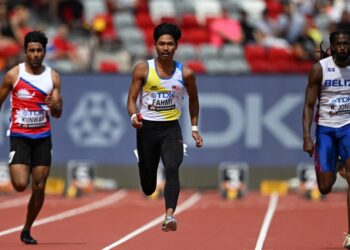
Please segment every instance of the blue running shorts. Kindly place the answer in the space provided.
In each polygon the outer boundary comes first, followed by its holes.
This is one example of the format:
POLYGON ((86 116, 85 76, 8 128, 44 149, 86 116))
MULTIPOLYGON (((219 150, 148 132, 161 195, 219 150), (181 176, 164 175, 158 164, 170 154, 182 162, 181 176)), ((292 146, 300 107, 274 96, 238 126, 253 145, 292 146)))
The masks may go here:
POLYGON ((339 156, 344 160, 350 157, 350 124, 344 126, 339 128, 335 128, 319 125, 316 126, 316 132, 315 155, 315 166, 317 171, 324 172, 336 172, 336 164, 339 156))

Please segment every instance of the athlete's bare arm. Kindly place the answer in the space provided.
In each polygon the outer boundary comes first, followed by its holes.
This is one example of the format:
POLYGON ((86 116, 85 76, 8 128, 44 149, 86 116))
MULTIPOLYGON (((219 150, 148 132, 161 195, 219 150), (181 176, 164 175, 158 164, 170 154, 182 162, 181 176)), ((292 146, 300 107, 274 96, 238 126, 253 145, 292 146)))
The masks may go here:
MULTIPOLYGON (((189 98, 189 110, 191 121, 192 126, 198 126, 199 106, 198 93, 196 83, 196 78, 194 72, 190 69, 188 67, 184 66, 183 71, 183 75, 185 83, 185 84, 189 98)), ((201 147, 203 144, 203 140, 198 131, 192 131, 192 137, 195 139, 197 147, 201 147)))
MULTIPOLYGON (((146 77, 148 73, 148 66, 146 62, 143 62, 136 65, 132 73, 132 80, 131 84, 129 88, 128 96, 127 105, 128 112, 130 116, 137 113, 138 112, 136 104, 137 99, 143 84, 146 80, 146 77)), ((132 122, 135 126, 141 125, 141 122, 137 120, 136 116, 132 122)))
POLYGON ((19 72, 19 68, 18 65, 11 69, 5 74, 3 79, 2 84, 0 87, 0 110, 2 106, 8 95, 12 89, 14 84, 18 77, 19 72))
POLYGON ((311 136, 310 132, 312 124, 314 113, 314 107, 316 103, 320 88, 322 79, 322 68, 319 62, 313 65, 313 66, 309 74, 308 79, 308 83, 305 92, 305 98, 303 112, 302 120, 303 132, 303 150, 308 153, 310 157, 313 155, 314 149, 314 145, 311 136))
POLYGON ((61 83, 59 75, 56 71, 52 70, 51 71, 53 83, 53 89, 51 93, 51 94, 46 97, 45 102, 48 106, 50 110, 51 115, 56 118, 58 118, 61 116, 62 112, 62 106, 61 87, 61 83))

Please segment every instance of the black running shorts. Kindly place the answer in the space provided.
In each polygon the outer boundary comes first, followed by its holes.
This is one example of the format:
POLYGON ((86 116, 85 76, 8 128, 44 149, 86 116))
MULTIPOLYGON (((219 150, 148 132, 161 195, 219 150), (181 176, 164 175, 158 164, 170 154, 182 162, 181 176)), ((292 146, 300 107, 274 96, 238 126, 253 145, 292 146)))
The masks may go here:
POLYGON ((18 164, 24 164, 31 167, 39 166, 51 166, 51 153, 52 147, 51 136, 49 136, 44 138, 34 139, 22 137, 17 137, 11 136, 10 139, 9 165, 18 164))

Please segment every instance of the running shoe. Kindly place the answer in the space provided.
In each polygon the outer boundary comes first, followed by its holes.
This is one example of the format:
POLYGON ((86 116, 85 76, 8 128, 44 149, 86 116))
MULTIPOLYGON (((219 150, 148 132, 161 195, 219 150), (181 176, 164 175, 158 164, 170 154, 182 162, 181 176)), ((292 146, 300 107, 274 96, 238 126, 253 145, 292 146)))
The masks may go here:
MULTIPOLYGON (((177 229, 177 223, 173 216, 166 216, 165 220, 163 222, 162 227, 161 229, 165 232, 172 231, 176 231, 177 229)), ((350 243, 350 240, 349 241, 350 243)))
POLYGON ((30 231, 26 230, 23 230, 20 235, 20 238, 23 243, 28 244, 37 244, 37 240, 33 239, 30 234, 30 231))
POLYGON ((348 233, 343 233, 345 234, 345 238, 343 244, 344 247, 348 249, 350 249, 350 234, 348 233))

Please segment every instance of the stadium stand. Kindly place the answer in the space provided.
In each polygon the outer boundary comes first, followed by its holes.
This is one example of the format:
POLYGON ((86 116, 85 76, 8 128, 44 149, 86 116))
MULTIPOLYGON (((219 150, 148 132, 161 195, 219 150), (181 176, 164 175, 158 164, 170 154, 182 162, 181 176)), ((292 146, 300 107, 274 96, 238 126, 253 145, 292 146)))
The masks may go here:
MULTIPOLYGON (((24 0, 9 1, 3 0, 0 5, 0 24, 8 29, 1 30, 0 49, 0 70, 5 70, 22 60, 21 55, 23 33, 33 29, 40 29, 47 33, 51 41, 55 36, 55 29, 63 23, 67 24, 69 34, 65 38, 67 43, 76 48, 80 61, 69 58, 51 58, 49 63, 62 72, 98 72, 105 73, 118 72, 129 73, 137 61, 154 57, 153 28, 161 22, 172 22, 180 26, 183 33, 176 57, 198 73, 209 74, 282 73, 306 73, 318 57, 307 60, 300 55, 296 56, 294 40, 298 37, 307 36, 313 40, 316 49, 322 40, 328 40, 329 33, 339 26, 349 25, 346 18, 350 12, 350 4, 345 0, 300 1, 294 0, 227 0, 62 0, 55 4, 56 1, 24 0), (226 18, 234 20, 241 28, 234 31, 240 33, 241 39, 227 40, 213 44, 211 37, 211 24, 215 20, 226 18), (271 27, 269 37, 261 39, 261 31, 257 28, 263 21, 271 27), (285 24, 288 20, 304 26, 304 30, 298 28, 292 31, 285 24), (24 20, 16 26, 6 24, 11 19, 24 20), (246 28, 252 29, 248 41, 246 28), (242 13, 246 13, 246 19, 242 20, 242 13), (291 32, 298 32, 291 35, 295 38, 290 39, 291 32), (12 34, 21 34, 19 37, 12 34)), ((301 52, 312 54, 317 52, 308 50, 301 52)))

